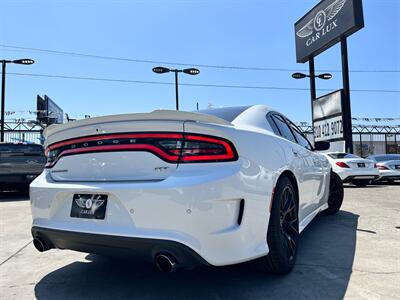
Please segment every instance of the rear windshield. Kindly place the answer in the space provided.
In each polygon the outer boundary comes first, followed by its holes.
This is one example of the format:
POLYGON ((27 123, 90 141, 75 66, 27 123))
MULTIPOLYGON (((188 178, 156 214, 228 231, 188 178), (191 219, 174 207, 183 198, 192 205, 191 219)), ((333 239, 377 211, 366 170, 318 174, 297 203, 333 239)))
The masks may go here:
POLYGON ((225 120, 229 122, 231 122, 240 114, 250 107, 251 106, 243 106, 239 107, 235 107, 219 108, 215 108, 202 110, 194 111, 200 113, 215 116, 225 120))
POLYGON ((381 155, 383 156, 379 156, 371 157, 376 160, 375 161, 379 162, 395 160, 400 160, 400 155, 381 155))
POLYGON ((21 144, 0 144, 0 152, 5 153, 3 152, 20 153, 28 153, 26 154, 35 153, 43 153, 43 148, 41 145, 21 144))
POLYGON ((353 154, 347 153, 331 153, 329 154, 328 154, 331 158, 336 159, 355 158, 359 158, 359 157, 353 154))

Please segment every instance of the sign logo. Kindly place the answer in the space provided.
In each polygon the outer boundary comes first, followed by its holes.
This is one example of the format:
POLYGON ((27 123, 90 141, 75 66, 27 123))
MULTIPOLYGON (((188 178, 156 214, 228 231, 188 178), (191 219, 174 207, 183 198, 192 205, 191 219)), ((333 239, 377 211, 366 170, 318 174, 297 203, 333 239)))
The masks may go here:
POLYGON ((331 21, 340 11, 343 7, 347 0, 336 0, 331 4, 324 9, 317 12, 317 13, 306 25, 296 32, 296 35, 301 38, 305 38, 310 36, 316 31, 316 39, 318 39, 320 35, 317 33, 323 29, 322 35, 324 35, 332 29, 337 27, 336 21, 332 21, 332 23, 330 23, 325 27, 327 21, 331 21))
POLYGON ((79 198, 75 199, 75 203, 81 208, 94 211, 98 209, 105 201, 106 200, 100 200, 101 195, 91 195, 90 198, 82 198, 80 195, 79 198))
POLYGON ((320 31, 324 26, 326 22, 326 15, 325 11, 322 10, 317 13, 314 19, 314 28, 316 31, 320 31))

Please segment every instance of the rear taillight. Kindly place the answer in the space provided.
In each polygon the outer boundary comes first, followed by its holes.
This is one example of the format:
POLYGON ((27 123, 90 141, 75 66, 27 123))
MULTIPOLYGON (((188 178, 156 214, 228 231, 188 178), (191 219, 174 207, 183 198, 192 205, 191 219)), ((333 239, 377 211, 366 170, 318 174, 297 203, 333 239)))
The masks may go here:
POLYGON ((389 168, 385 166, 381 165, 377 165, 377 168, 380 170, 389 170, 389 168))
POLYGON ((237 153, 232 143, 224 138, 197 134, 163 133, 125 133, 121 134, 102 135, 79 138, 60 142, 50 145, 46 150, 47 162, 46 167, 52 167, 60 157, 70 155, 99 152, 124 151, 146 151, 151 153, 170 163, 218 162, 233 161, 238 159, 237 153))
POLYGON ((232 144, 227 140, 215 137, 190 134, 185 134, 184 138, 184 142, 183 146, 181 150, 181 158, 180 162, 207 162, 228 161, 237 160, 237 155, 235 150, 232 144))
POLYGON ((336 162, 336 165, 342 168, 350 168, 346 163, 342 162, 336 162))

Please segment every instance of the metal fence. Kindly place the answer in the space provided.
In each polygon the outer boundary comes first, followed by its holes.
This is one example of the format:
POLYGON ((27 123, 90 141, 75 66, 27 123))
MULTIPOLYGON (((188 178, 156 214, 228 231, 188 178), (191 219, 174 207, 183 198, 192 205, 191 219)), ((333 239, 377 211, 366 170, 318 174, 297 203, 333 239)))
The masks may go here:
MULTIPOLYGON (((353 135, 353 141, 354 153, 359 156, 364 157, 375 154, 400 154, 400 125, 369 125, 355 124, 352 129, 353 135)), ((307 136, 311 140, 313 140, 313 130, 312 126, 304 122, 298 123, 298 124, 301 129, 307 136)))
POLYGON ((12 120, 6 120, 5 123, 4 142, 26 142, 31 143, 42 144, 43 142, 41 133, 43 129, 39 126, 33 121, 28 121, 24 119, 16 119, 12 120))
MULTIPOLYGON (((383 125, 353 125, 353 139, 354 153, 362 157, 374 154, 400 154, 400 125, 391 126, 383 125)), ((10 126, 13 125, 8 122, 5 133, 5 142, 26 142, 42 144, 43 140, 41 133, 41 128, 32 125, 30 126, 25 123, 19 123, 18 126, 10 126)), ((313 131, 312 126, 304 122, 298 123, 298 125, 309 139, 313 141, 313 131)))
POLYGON ((42 138, 41 131, 39 130, 13 130, 11 131, 5 131, 4 140, 6 142, 26 142, 31 143, 42 144, 43 140, 42 138))

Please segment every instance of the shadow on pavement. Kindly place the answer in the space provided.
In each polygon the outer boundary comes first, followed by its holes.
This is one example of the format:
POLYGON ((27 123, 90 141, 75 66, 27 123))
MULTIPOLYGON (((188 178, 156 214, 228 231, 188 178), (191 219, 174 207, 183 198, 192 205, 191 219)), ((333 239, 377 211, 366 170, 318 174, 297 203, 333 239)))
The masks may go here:
POLYGON ((273 276, 252 271, 244 264, 235 266, 199 268, 190 271, 182 270, 172 274, 162 274, 151 265, 139 262, 100 257, 95 255, 87 255, 88 262, 75 262, 58 269, 42 278, 35 287, 35 294, 38 299, 73 299, 77 298, 116 299, 124 298, 153 299, 167 298, 172 299, 254 299, 258 298, 267 299, 343 299, 351 273, 355 253, 357 224, 359 216, 345 211, 341 211, 336 215, 316 218, 301 235, 301 240, 296 267, 288 276, 273 276))

